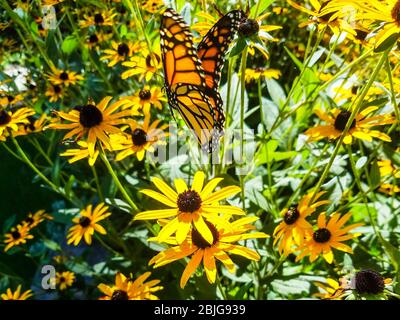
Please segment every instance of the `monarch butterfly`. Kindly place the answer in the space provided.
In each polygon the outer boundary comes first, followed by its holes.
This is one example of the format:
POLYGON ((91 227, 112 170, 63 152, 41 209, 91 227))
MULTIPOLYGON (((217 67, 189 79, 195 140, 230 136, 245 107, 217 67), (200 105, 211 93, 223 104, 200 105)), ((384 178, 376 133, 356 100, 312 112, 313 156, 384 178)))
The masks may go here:
POLYGON ((186 123, 194 132, 201 146, 210 152, 215 150, 222 133, 225 119, 223 112, 223 106, 222 99, 218 91, 218 87, 223 64, 224 54, 233 38, 240 22, 244 17, 243 11, 239 10, 231 11, 220 19, 208 32, 195 50, 193 43, 193 38, 188 26, 177 12, 169 8, 164 11, 160 27, 162 59, 164 68, 165 86, 171 111, 177 109, 186 123))

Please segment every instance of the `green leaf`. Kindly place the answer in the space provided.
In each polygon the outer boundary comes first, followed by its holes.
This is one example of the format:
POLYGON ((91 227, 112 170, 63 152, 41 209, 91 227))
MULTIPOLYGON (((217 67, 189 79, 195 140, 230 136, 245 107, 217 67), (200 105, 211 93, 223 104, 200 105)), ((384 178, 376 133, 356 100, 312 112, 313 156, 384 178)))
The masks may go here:
POLYGON ((243 38, 239 38, 234 46, 231 51, 229 56, 232 57, 238 55, 243 51, 247 44, 245 39, 243 38))
POLYGON ((14 224, 16 220, 16 216, 15 214, 11 214, 3 223, 3 233, 5 233, 9 231, 14 224))
POLYGON ((250 12, 249 16, 253 18, 255 18, 263 13, 274 1, 275 0, 264 0, 262 1, 255 1, 255 3, 250 10, 250 12), (256 15, 257 13, 257 16, 256 15))
POLYGON ((384 247, 386 252, 389 256, 392 263, 396 270, 397 272, 399 269, 400 257, 400 253, 399 249, 395 248, 392 244, 381 237, 380 238, 381 242, 384 247))
POLYGON ((266 79, 267 86, 269 94, 270 94, 271 98, 276 105, 280 106, 284 103, 286 99, 286 95, 284 91, 277 81, 273 79, 266 79))
POLYGON ((128 31, 127 26, 124 24, 122 24, 119 31, 120 37, 123 38, 127 35, 128 31))
POLYGON ((37 36, 39 35, 39 32, 37 23, 34 21, 32 21, 30 25, 30 27, 34 34, 37 36))
POLYGON ((59 244, 52 240, 48 239, 44 239, 43 242, 45 246, 49 249, 54 251, 58 251, 62 249, 61 248, 59 244))
POLYGON ((263 147, 258 158, 257 156, 256 162, 256 166, 260 165, 273 162, 274 161, 280 161, 294 157, 297 155, 297 151, 287 151, 283 152, 275 151, 278 147, 279 143, 277 140, 271 140, 262 146, 263 147))
POLYGON ((81 0, 79 1, 88 5, 91 5, 96 6, 103 9, 107 9, 107 8, 106 4, 101 2, 102 1, 94 0, 81 0))
POLYGON ((287 52, 289 56, 301 71, 302 67, 303 69, 303 63, 299 60, 297 58, 287 47, 284 47, 285 51, 287 52))
POLYGON ((57 44, 55 40, 55 30, 48 30, 46 41, 45 46, 46 44, 47 53, 49 57, 55 65, 57 63, 55 63, 58 59, 58 48, 57 44))
POLYGON ((379 167, 376 160, 374 160, 371 167, 370 171, 370 175, 372 186, 373 187, 377 187, 380 183, 381 178, 380 175, 379 167))
POLYGON ((63 52, 69 55, 70 54, 76 49, 79 43, 78 39, 73 35, 69 35, 71 36, 66 37, 63 42, 61 48, 63 52))
POLYGON ((374 48, 374 52, 379 53, 377 52, 382 52, 392 47, 397 40, 399 39, 400 35, 400 33, 397 33, 393 34, 382 42, 378 47, 374 48))

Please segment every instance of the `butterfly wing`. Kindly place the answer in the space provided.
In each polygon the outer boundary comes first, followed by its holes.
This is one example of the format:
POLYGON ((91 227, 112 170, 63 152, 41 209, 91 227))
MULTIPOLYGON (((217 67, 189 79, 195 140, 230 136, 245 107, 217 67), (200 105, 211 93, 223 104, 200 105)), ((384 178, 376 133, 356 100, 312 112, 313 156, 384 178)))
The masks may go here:
POLYGON ((232 41, 235 34, 239 27, 240 21, 245 17, 245 13, 241 10, 233 10, 218 20, 216 24, 210 29, 199 44, 197 49, 198 55, 205 73, 206 83, 207 87, 214 90, 218 88, 224 61, 224 55, 229 46, 232 41))
POLYGON ((183 84, 179 84, 173 87, 174 97, 174 103, 185 122, 194 133, 200 145, 202 146, 203 150, 214 151, 218 143, 218 135, 219 131, 215 127, 215 115, 213 110, 210 106, 210 99, 204 91, 204 87, 193 85, 183 84))
POLYGON ((180 15, 172 9, 169 8, 165 10, 162 16, 160 31, 160 40, 165 79, 165 86, 168 92, 172 86, 179 83, 183 83, 201 86, 205 86, 205 79, 203 70, 195 48, 194 48, 192 36, 188 27, 180 15))
POLYGON ((223 103, 219 93, 218 88, 221 76, 221 72, 223 67, 225 53, 233 39, 234 36, 239 27, 240 21, 245 17, 245 13, 241 10, 233 10, 218 20, 216 24, 212 27, 204 37, 198 46, 197 50, 199 59, 201 60, 204 71, 207 90, 206 90, 215 113, 218 128, 223 129, 225 119, 223 109, 223 103))
POLYGON ((215 140, 214 129, 218 127, 213 106, 214 99, 207 96, 204 72, 196 50, 193 44, 193 38, 188 27, 180 15, 171 9, 166 9, 162 16, 161 27, 160 29, 162 58, 164 68, 165 82, 165 87, 167 94, 170 107, 178 110, 188 127, 193 130, 199 143, 210 151, 214 149, 215 140))

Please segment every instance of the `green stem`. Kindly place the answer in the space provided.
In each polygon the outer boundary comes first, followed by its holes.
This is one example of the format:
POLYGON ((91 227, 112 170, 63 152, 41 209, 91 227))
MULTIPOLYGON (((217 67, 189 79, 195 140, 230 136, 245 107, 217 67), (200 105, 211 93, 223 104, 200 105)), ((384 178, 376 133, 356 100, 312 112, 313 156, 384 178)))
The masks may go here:
MULTIPOLYGON (((240 146, 240 159, 243 165, 245 164, 244 155, 244 124, 245 102, 245 75, 247 59, 247 48, 246 46, 242 53, 241 64, 241 79, 240 83, 241 83, 240 91, 241 95, 240 104, 240 139, 241 137, 240 146)), ((241 171, 239 177, 240 180, 241 198, 243 210, 245 210, 245 202, 244 179, 245 177, 241 171)))
POLYGON ((18 151, 22 159, 38 176, 44 181, 56 192, 64 196, 66 196, 60 189, 43 174, 30 160, 14 137, 11 138, 18 151))
POLYGON ((44 158, 48 163, 51 167, 53 164, 53 162, 46 153, 41 146, 39 142, 36 138, 33 137, 31 141, 32 144, 44 158))
POLYGON ((105 202, 105 199, 103 195, 101 187, 97 173, 95 166, 90 166, 91 169, 95 180, 97 191, 99 197, 101 201, 101 202, 105 202))
POLYGON ((399 105, 396 103, 396 94, 395 94, 393 82, 391 69, 388 55, 386 58, 386 67, 389 83, 390 84, 391 96, 392 101, 396 117, 396 118, 399 122, 400 119, 399 105))
POLYGON ((100 156, 106 167, 112 177, 114 182, 124 198, 135 212, 138 212, 139 210, 135 203, 133 201, 128 193, 121 183, 117 175, 113 169, 103 149, 101 149, 100 152, 100 156))
POLYGON ((314 190, 314 192, 310 200, 310 203, 313 203, 316 195, 319 191, 326 178, 333 163, 337 155, 345 137, 347 134, 355 117, 359 112, 363 104, 365 97, 373 83, 378 74, 381 70, 381 68, 386 58, 388 50, 381 56, 379 61, 367 83, 361 92, 358 98, 353 101, 357 101, 357 105, 353 108, 352 112, 340 137, 330 158, 328 163, 325 168, 314 190))
POLYGON ((222 286, 219 275, 218 276, 218 272, 216 276, 216 281, 217 287, 220 292, 220 293, 224 300, 228 300, 228 297, 223 287, 222 286))

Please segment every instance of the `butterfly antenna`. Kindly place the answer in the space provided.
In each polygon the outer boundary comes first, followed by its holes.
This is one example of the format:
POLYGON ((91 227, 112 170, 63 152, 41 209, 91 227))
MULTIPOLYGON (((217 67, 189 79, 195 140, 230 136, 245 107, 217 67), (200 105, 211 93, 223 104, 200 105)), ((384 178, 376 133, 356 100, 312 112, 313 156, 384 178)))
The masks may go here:
POLYGON ((220 17, 223 17, 224 15, 220 10, 216 4, 214 2, 213 5, 212 5, 215 10, 216 10, 220 17))

